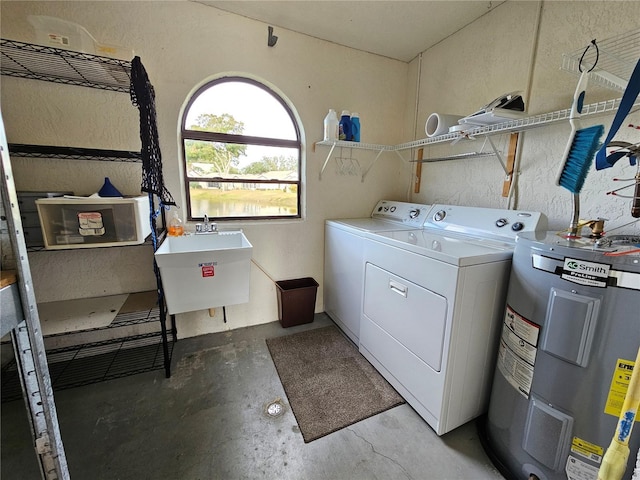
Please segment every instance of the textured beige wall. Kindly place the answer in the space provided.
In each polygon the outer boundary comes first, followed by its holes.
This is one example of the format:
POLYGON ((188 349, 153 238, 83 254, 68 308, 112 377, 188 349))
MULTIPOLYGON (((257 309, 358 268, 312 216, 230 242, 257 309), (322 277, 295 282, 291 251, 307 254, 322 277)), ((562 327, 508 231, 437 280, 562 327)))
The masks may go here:
MULTIPOLYGON (((247 73, 274 86, 290 103, 301 120, 306 157, 304 192, 304 220, 232 224, 243 228, 254 247, 254 259, 275 280, 312 276, 320 283, 315 311, 322 311, 323 227, 326 218, 367 216, 379 198, 405 200, 410 169, 394 155, 385 153, 362 183, 359 177, 339 175, 332 159, 320 182, 318 174, 329 150, 325 147, 313 148, 313 143, 321 139, 323 118, 329 108, 355 110, 361 114, 364 142, 394 144, 403 141, 403 120, 407 64, 353 50, 277 28, 278 44, 273 48, 267 47, 267 25, 192 2, 1 2, 2 38, 31 42, 35 36, 25 17, 30 14, 50 15, 83 25, 99 42, 127 46, 140 56, 155 89, 159 132, 166 184, 180 205, 184 202, 179 164, 177 135, 181 108, 192 90, 210 77, 225 72, 247 73)), ((126 94, 6 77, 2 77, 1 94, 4 121, 9 143, 49 144, 139 151, 138 113, 126 94)), ((154 289, 150 247, 138 247, 30 253, 37 300, 46 301, 154 289)), ((126 165, 14 159, 17 188, 29 190, 70 189, 82 195, 96 191, 108 175, 125 194, 139 193, 139 167, 126 165)), ((223 324, 220 308, 212 320, 205 311, 178 316, 180 336, 188 336, 277 320, 276 289, 270 277, 252 265, 250 303, 227 308, 228 324, 223 324)), ((375 152, 353 152, 364 168, 375 159, 375 152)))
MULTIPOLYGON (((424 138, 424 124, 428 115, 434 112, 469 115, 500 94, 520 90, 527 99, 527 112, 532 115, 570 108, 578 77, 561 69, 563 54, 585 47, 593 39, 600 41, 636 28, 640 14, 640 2, 598 1, 508 1, 440 44, 423 53, 418 104, 418 120, 413 138, 424 138), (539 20, 539 33, 535 30, 539 20)), ((568 191, 554 184, 570 131, 568 121, 525 132, 520 137, 520 175, 515 198, 518 208, 544 212, 549 217, 551 230, 562 230, 568 226, 572 212, 572 197, 568 191)), ((498 208, 508 208, 507 200, 501 196, 504 173, 498 161, 492 158, 477 158, 427 164, 423 165, 421 194, 412 196, 416 201, 476 205, 498 208)), ((606 229, 610 231, 635 220, 630 216, 630 200, 607 196, 606 192, 619 186, 612 177, 631 178, 637 170, 622 159, 613 168, 597 171, 592 166, 581 195, 581 219, 607 218, 606 229)), ((430 147, 426 154, 433 157, 465 151, 479 151, 483 140, 430 147)), ((593 86, 587 89, 586 104, 621 97, 622 93, 593 86)), ((597 122, 604 125, 607 134, 614 114, 584 118, 583 128, 597 122)), ((624 127, 615 139, 639 140, 637 132, 624 127)), ((508 144, 508 134, 494 137, 495 144, 504 154, 508 144)), ((640 227, 637 223, 610 233, 639 233, 640 227)), ((628 117, 626 123, 640 124, 640 115, 636 112, 628 117)), ((419 59, 412 61, 411 72, 417 72, 419 59)))
MULTIPOLYGON (((226 72, 248 73, 272 85, 290 102, 300 119, 304 135, 306 162, 304 191, 305 217, 301 221, 240 224, 254 246, 254 259, 268 274, 252 265, 250 303, 227 308, 229 324, 222 324, 220 312, 212 319, 203 311, 178 316, 181 337, 277 320, 275 280, 311 276, 320 282, 316 311, 322 311, 323 227, 324 219, 366 216, 379 198, 507 208, 507 200, 500 196, 504 175, 498 162, 491 158, 453 161, 423 165, 422 193, 412 196, 412 167, 394 154, 384 154, 365 180, 339 174, 331 160, 321 182, 317 176, 329 150, 325 147, 312 148, 322 134, 322 120, 328 108, 356 110, 361 114, 364 142, 390 145, 425 137, 424 124, 430 112, 469 114, 502 93, 521 90, 528 101, 526 110, 531 114, 569 108, 577 77, 560 69, 562 54, 584 46, 593 38, 604 39, 636 27, 640 14, 640 2, 594 1, 509 1, 406 64, 349 49, 277 28, 278 42, 274 49, 266 46, 267 25, 191 2, 10 2, 1 3, 2 37, 33 42, 34 34, 26 19, 27 14, 51 15, 81 24, 101 42, 129 46, 140 56, 155 88, 165 179, 178 204, 184 202, 179 166, 177 132, 181 110, 190 92, 211 76, 226 72)), ((139 150, 138 116, 127 95, 2 76, 1 93, 3 115, 9 142, 139 150)), ((44 301, 154 289, 150 248, 142 247, 31 253, 37 299, 44 301)), ((515 200, 519 208, 546 212, 552 229, 566 228, 571 214, 570 194, 553 183, 569 133, 567 122, 526 132, 520 139, 520 173, 515 200)), ((18 189, 69 189, 81 194, 93 193, 108 175, 125 194, 139 193, 139 166, 14 159, 18 189)), ((621 160, 613 169, 590 173, 582 193, 583 218, 607 217, 608 230, 631 221, 628 201, 603 194, 615 186, 611 177, 632 177, 636 170, 621 160)), ((427 149, 427 155, 437 156, 482 148, 482 140, 454 146, 444 145, 427 149)), ((621 95, 593 87, 588 92, 587 103, 621 95)), ((357 151, 353 154, 365 168, 375 159, 375 152, 357 151)), ((613 114, 587 120, 586 125, 598 121, 609 127, 613 114)), ((506 151, 508 135, 494 137, 499 150, 506 151)), ((638 233, 638 225, 624 228, 624 232, 638 233)), ((637 112, 627 121, 640 124, 637 112)))

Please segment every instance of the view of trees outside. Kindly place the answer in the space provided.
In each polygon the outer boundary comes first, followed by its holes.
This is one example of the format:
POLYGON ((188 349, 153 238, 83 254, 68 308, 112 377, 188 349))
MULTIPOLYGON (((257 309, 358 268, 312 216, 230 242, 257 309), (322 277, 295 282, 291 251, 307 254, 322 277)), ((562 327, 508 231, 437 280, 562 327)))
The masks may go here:
MULTIPOLYGON (((298 182, 298 150, 294 148, 274 147, 185 139, 185 152, 192 216, 227 217, 294 216, 298 214, 298 197, 297 184, 285 183, 274 183, 275 179, 298 182)), ((187 117, 187 130, 245 135, 264 136, 270 138, 289 139, 293 128, 291 120, 282 105, 265 91, 258 87, 240 82, 230 82, 216 85, 207 90, 192 104, 187 117), (229 83, 237 85, 233 93, 236 103, 228 104, 229 91, 218 93, 218 103, 207 94, 218 89, 228 90, 229 83), (247 88, 261 94, 251 99, 253 108, 245 109, 247 97, 247 88), (273 117, 273 107, 280 111, 280 127, 271 123, 269 119, 273 117), (219 110, 228 107, 228 112, 219 110)))

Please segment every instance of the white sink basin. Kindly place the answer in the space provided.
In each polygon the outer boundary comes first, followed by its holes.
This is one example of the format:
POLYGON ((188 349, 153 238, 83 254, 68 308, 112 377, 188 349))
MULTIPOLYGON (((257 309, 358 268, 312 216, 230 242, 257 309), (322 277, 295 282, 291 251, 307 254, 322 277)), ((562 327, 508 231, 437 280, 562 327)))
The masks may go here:
POLYGON ((156 262, 159 268, 166 299, 168 312, 173 314, 249 302, 249 290, 250 265, 253 247, 242 231, 224 232, 174 237, 167 237, 155 253, 156 262))

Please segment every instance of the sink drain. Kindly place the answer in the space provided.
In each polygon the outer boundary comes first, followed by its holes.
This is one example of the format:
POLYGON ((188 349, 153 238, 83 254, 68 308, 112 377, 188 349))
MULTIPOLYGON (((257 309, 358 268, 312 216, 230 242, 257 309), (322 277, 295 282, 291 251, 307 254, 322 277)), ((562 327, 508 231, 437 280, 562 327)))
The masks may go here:
POLYGON ((283 414, 285 410, 285 406, 284 406, 279 398, 274 401, 267 404, 265 408, 265 412, 268 416, 273 417, 277 417, 283 414))

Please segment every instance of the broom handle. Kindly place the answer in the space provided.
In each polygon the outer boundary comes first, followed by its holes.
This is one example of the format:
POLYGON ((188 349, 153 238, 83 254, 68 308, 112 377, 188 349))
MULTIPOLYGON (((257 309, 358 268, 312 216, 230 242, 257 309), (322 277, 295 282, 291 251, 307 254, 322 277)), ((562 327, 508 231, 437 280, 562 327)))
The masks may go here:
POLYGON ((615 435, 616 439, 623 444, 628 444, 631 433, 640 402, 640 349, 639 349, 623 405, 615 435))
POLYGON ((597 476, 598 480, 621 480, 626 470, 628 458, 630 453, 628 443, 631 432, 640 401, 640 348, 639 348, 625 398, 619 418, 615 433, 607 450, 604 456, 597 476))

